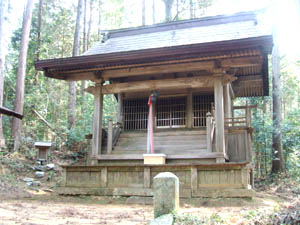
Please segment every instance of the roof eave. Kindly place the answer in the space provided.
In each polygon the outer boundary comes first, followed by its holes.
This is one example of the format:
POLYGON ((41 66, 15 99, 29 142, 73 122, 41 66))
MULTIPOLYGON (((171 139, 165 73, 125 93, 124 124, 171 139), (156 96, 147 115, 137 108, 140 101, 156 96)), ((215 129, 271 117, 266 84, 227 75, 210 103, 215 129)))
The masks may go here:
POLYGON ((167 47, 151 49, 146 49, 133 51, 102 54, 95 55, 79 56, 64 58, 51 59, 45 60, 35 61, 35 69, 40 71, 55 70, 73 70, 77 68, 90 68, 91 66, 95 66, 95 64, 100 67, 104 67, 108 65, 121 63, 123 64, 127 64, 143 62, 153 60, 153 59, 157 60, 165 57, 166 58, 172 56, 178 56, 186 54, 193 54, 211 52, 226 50, 235 50, 241 48, 261 47, 264 52, 268 54, 271 53, 272 48, 273 44, 273 40, 272 35, 267 35, 263 36, 251 38, 216 42, 179 46, 167 47))

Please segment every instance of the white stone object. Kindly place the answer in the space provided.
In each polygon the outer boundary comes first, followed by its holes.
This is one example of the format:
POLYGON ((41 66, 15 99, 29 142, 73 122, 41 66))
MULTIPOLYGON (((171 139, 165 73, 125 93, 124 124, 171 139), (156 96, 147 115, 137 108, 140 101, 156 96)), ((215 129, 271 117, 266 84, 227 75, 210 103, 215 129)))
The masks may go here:
POLYGON ((154 196, 153 200, 154 210, 154 216, 155 218, 165 214, 168 214, 179 209, 179 181, 178 177, 174 174, 169 172, 163 172, 154 177, 153 182, 153 192, 154 196))

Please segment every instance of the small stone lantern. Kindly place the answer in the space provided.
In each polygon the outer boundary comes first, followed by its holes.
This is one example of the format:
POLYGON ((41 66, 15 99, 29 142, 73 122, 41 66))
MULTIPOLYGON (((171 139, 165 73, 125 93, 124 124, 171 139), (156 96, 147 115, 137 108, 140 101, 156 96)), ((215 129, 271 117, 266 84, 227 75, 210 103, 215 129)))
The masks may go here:
POLYGON ((48 153, 50 146, 51 148, 52 143, 50 142, 35 142, 34 146, 38 149, 38 153, 37 160, 38 161, 43 165, 44 162, 48 163, 48 153))

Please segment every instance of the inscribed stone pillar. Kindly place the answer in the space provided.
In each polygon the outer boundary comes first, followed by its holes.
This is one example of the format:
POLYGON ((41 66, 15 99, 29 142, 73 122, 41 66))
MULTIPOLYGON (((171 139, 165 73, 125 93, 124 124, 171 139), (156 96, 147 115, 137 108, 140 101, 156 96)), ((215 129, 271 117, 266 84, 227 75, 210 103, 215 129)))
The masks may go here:
POLYGON ((163 172, 154 177, 153 182, 153 189, 154 197, 153 201, 154 207, 154 216, 155 218, 160 216, 164 214, 168 214, 179 209, 179 180, 177 176, 172 173, 168 172, 163 172))

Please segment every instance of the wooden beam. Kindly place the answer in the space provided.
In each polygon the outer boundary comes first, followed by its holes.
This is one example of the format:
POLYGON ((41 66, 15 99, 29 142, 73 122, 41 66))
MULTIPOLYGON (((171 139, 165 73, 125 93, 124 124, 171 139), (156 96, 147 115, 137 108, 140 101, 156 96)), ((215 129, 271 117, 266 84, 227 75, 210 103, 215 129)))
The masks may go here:
POLYGON ((242 67, 246 67, 253 66, 262 65, 263 59, 262 61, 262 56, 252 56, 250 57, 243 57, 229 58, 221 60, 221 62, 220 64, 222 68, 229 68, 242 67))
POLYGON ((183 63, 173 64, 155 65, 149 66, 137 67, 122 69, 111 70, 103 71, 102 76, 103 79, 106 80, 113 78, 124 77, 140 75, 144 75, 159 74, 177 72, 187 72, 201 70, 207 70, 209 71, 214 69, 215 65, 214 61, 201 61, 197 62, 193 62, 183 63))
MULTIPOLYGON (((102 94, 115 94, 124 92, 128 93, 129 92, 141 92, 157 90, 168 89, 179 89, 188 88, 213 87, 214 76, 200 76, 196 77, 190 77, 170 79, 156 80, 139 81, 123 83, 116 83, 102 86, 102 94)), ((224 83, 229 82, 235 79, 232 75, 226 75, 222 77, 224 83)), ((90 87, 86 89, 89 93, 94 93, 94 87, 90 87)))
POLYGON ((22 119, 23 117, 23 115, 14 111, 11 110, 4 107, 0 107, 0 114, 4 114, 10 116, 17 117, 15 118, 22 119))

